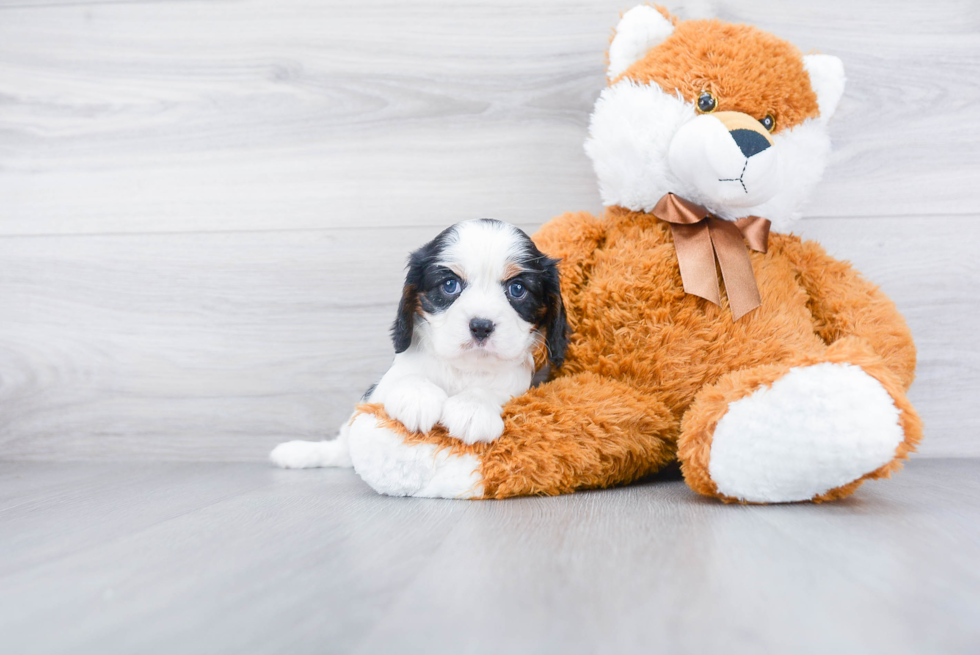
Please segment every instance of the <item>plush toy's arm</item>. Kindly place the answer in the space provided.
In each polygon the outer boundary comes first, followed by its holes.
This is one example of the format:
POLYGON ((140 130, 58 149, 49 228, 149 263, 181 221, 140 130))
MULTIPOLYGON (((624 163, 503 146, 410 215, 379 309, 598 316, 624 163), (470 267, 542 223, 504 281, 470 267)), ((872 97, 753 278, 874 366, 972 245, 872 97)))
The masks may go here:
POLYGON ((450 437, 440 424, 428 433, 410 433, 399 423, 389 418, 380 405, 362 405, 350 429, 350 456, 357 473, 378 492, 393 495, 457 498, 501 498, 523 495, 550 495, 628 483, 660 469, 674 458, 679 422, 661 400, 619 381, 584 372, 547 382, 510 402, 504 409, 504 432, 497 441, 468 444, 450 437))
POLYGON ((795 263, 800 280, 809 296, 809 307, 814 317, 816 331, 826 343, 831 344, 845 337, 854 336, 866 341, 907 389, 914 378, 916 362, 916 349, 908 326, 892 301, 876 286, 866 280, 849 264, 830 257, 820 245, 811 241, 787 242, 784 246, 788 255, 795 263))

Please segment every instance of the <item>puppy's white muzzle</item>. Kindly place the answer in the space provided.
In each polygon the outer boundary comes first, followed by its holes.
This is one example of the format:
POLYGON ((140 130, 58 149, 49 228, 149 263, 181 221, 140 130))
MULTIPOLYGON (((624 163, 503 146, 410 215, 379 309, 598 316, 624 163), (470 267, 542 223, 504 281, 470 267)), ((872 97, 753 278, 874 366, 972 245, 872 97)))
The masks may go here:
POLYGON ((778 151, 773 145, 772 139, 758 121, 745 114, 734 112, 720 112, 716 114, 703 114, 689 121, 678 130, 671 142, 668 154, 668 162, 674 174, 682 181, 696 188, 710 204, 731 207, 751 207, 762 204, 776 195, 781 187, 781 169, 778 151))

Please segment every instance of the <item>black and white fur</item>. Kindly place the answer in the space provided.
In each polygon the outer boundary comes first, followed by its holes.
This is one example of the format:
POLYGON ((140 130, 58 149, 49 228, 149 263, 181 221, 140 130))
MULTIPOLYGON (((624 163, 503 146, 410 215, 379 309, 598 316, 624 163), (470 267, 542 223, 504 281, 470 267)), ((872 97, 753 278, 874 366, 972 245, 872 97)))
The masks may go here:
MULTIPOLYGON (((491 219, 480 219, 454 224, 410 256, 407 275, 392 332, 396 355, 391 367, 361 401, 383 404, 386 412, 410 430, 426 432, 439 422, 453 435, 466 443, 494 441, 503 433, 502 405, 529 388, 534 372, 533 350, 544 340, 552 367, 562 366, 568 331, 560 290, 557 262, 541 253, 525 233, 512 225, 491 219)), ((275 464, 285 468, 351 466, 348 444, 348 423, 344 424, 335 440, 318 442, 292 441, 278 445, 269 456, 275 464)))

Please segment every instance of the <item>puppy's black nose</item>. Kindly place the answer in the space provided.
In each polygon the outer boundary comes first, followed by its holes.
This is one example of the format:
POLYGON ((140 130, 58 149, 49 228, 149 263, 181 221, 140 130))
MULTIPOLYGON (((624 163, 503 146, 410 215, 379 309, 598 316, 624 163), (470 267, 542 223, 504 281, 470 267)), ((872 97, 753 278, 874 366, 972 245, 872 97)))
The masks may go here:
POLYGON ((769 148, 770 144, 766 137, 755 131, 747 129, 735 129, 730 132, 732 137, 745 157, 749 158, 769 148))
POLYGON ((470 320, 469 327, 470 331, 473 336, 478 342, 482 342, 487 339, 494 329, 494 323, 487 319, 475 318, 470 320))

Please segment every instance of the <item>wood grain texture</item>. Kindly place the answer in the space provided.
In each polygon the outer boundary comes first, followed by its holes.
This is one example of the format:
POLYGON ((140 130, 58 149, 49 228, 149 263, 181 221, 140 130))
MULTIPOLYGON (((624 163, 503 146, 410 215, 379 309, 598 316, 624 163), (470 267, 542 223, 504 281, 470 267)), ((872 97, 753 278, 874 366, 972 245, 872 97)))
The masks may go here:
MULTIPOLYGON (((540 222, 561 211, 597 208, 595 180, 581 146, 593 100, 604 85, 603 53, 623 0, 515 2, 315 2, 252 0, 233 4, 192 2, 92 3, 28 7, 19 2, 0 10, 0 197, 4 198, 0 234, 27 234, 312 228, 373 225, 445 225, 462 216, 492 215, 516 222, 540 222)), ((850 83, 832 128, 838 152, 809 213, 819 216, 974 214, 980 150, 973 109, 980 100, 980 6, 964 0, 927 3, 835 0, 812 7, 770 0, 746 2, 674 6, 686 16, 712 12, 726 19, 754 23, 792 40, 806 52, 815 48, 844 58, 850 83)))
MULTIPOLYGON (((387 337, 406 253, 450 222, 490 215, 532 229, 562 210, 600 210, 595 180, 581 146, 593 100, 604 85, 602 54, 618 14, 631 3, 576 0, 565 2, 315 2, 252 0, 237 2, 117 2, 0 0, 0 459, 84 459, 259 460, 281 438, 330 436, 362 391, 384 371, 392 355, 387 337)), ((980 282, 975 256, 980 143, 972 109, 980 97, 980 7, 965 0, 809 4, 756 1, 669 4, 683 16, 711 15, 757 24, 809 49, 839 54, 847 66, 850 85, 832 125, 836 156, 800 227, 881 284, 906 313, 920 348, 920 374, 911 396, 927 421, 923 455, 980 455, 971 401, 980 393, 980 351, 975 338, 980 282)))
MULTIPOLYGON (((0 301, 5 317, 0 326, 0 451, 6 459, 87 459, 260 460, 283 438, 330 438, 365 389, 385 372, 393 354, 387 333, 400 292, 406 251, 432 238, 435 228, 387 228, 371 230, 0 238, 0 301), (363 240, 371 241, 371 260, 364 259, 363 240)), ((968 410, 980 384, 980 354, 975 346, 973 313, 960 309, 971 305, 980 279, 974 244, 980 239, 980 222, 972 216, 935 221, 926 235, 916 219, 825 219, 801 223, 804 235, 819 238, 835 256, 850 260, 894 298, 916 335, 920 354, 919 374, 911 395, 926 421, 926 437, 920 452, 926 456, 977 455, 980 419, 968 410)))
POLYGON ((980 461, 961 459, 915 461, 892 481, 867 483, 854 497, 833 505, 729 506, 699 498, 679 481, 663 480, 621 489, 559 497, 465 502, 386 498, 376 495, 349 470, 282 471, 256 464, 0 464, 0 628, 6 652, 33 654, 224 653, 630 653, 975 653, 980 646, 980 502, 980 461))

